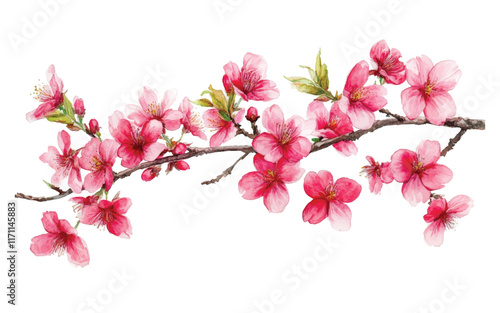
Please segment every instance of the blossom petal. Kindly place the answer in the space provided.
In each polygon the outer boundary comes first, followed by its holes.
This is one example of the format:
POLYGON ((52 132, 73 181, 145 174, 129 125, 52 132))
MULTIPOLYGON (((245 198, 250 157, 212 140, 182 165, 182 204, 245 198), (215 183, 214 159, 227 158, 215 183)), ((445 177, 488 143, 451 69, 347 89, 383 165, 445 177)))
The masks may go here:
POLYGON ((375 114, 359 102, 355 102, 350 105, 346 113, 349 117, 354 127, 361 129, 369 129, 373 124, 375 120, 375 114))
POLYGON ((147 123, 144 126, 141 130, 141 135, 144 139, 145 141, 149 143, 156 142, 159 138, 161 135, 163 130, 163 126, 161 122, 157 120, 152 120, 147 123))
POLYGON ((255 71, 259 76, 259 78, 265 78, 265 75, 267 71, 267 64, 263 57, 259 55, 257 55, 249 52, 244 55, 242 71, 255 71))
POLYGON ((420 202, 425 203, 430 197, 431 192, 423 185, 421 180, 418 175, 412 175, 410 179, 407 182, 403 183, 402 190, 403 196, 412 206, 416 206, 420 202))
POLYGON ((406 79, 411 86, 422 87, 427 82, 429 73, 433 66, 432 62, 427 56, 423 55, 422 56, 411 59, 406 63, 406 79))
POLYGON ((258 172, 251 172, 244 175, 240 180, 238 184, 238 188, 240 193, 241 193, 243 198, 247 200, 252 200, 257 199, 263 196, 267 186, 264 182, 262 173, 258 172))
POLYGON ((421 177, 422 182, 425 187, 430 190, 435 190, 443 188, 445 184, 452 180, 453 172, 449 168, 444 165, 436 164, 431 167, 427 168, 421 177))
POLYGON ((322 221, 327 217, 328 213, 328 202, 324 199, 314 199, 308 203, 304 209, 302 213, 302 217, 304 222, 308 222, 312 224, 316 224, 322 221))
MULTIPOLYGON (((318 173, 312 171, 308 173, 307 174, 304 179, 304 190, 309 197, 314 198, 321 198, 324 191, 324 186, 322 185, 322 181, 318 173)), ((332 180, 333 182, 333 178, 332 176, 332 180)))
POLYGON ((354 142, 352 141, 343 141, 333 144, 333 147, 343 155, 346 156, 356 155, 358 151, 358 149, 354 142))
POLYGON ((146 86, 139 90, 139 102, 143 111, 146 112, 150 109, 151 104, 153 104, 157 105, 158 103, 158 99, 156 91, 149 87, 146 86))
POLYGON ((281 213, 289 202, 289 196, 287 187, 282 183, 278 183, 274 182, 269 188, 265 190, 264 195, 264 203, 266 207, 270 212, 275 213, 281 213))
POLYGON ((351 93, 358 88, 363 86, 367 81, 369 76, 369 66, 367 62, 365 61, 360 61, 360 62, 356 64, 349 74, 345 85, 344 90, 346 90, 350 93, 351 93))
POLYGON ((43 216, 41 220, 44 228, 48 233, 53 233, 55 234, 60 232, 59 225, 59 219, 57 213, 53 211, 48 211, 43 213, 43 216))
POLYGON ((434 199, 430 204, 427 210, 427 214, 424 217, 425 222, 430 223, 440 218, 441 214, 445 212, 447 204, 446 200, 443 198, 439 199, 434 199))
POLYGON ((441 150, 439 142, 430 140, 425 140, 420 143, 416 150, 418 161, 423 163, 421 165, 428 166, 432 165, 436 163, 440 157, 441 150))
POLYGON ((332 228, 338 231, 348 231, 351 227, 351 222, 352 214, 350 208, 345 204, 339 201, 330 201, 329 204, 328 218, 329 218, 332 228))
POLYGON ((128 209, 131 207, 132 203, 131 199, 129 198, 123 197, 125 198, 120 198, 117 200, 113 201, 113 207, 116 212, 120 214, 124 214, 127 213, 128 209))
POLYGON ((424 238, 427 244, 437 247, 441 246, 444 240, 445 225, 440 219, 429 224, 427 228, 425 229, 424 234, 424 238))
POLYGON ((443 125, 445 121, 449 118, 453 117, 456 113, 456 106, 454 101, 450 94, 446 91, 434 91, 431 96, 427 98, 426 105, 424 109, 424 115, 432 124, 437 125, 443 125))
POLYGON ((107 224, 107 228, 110 233, 116 236, 123 238, 130 238, 130 235, 132 235, 132 227, 130 221, 126 216, 120 215, 115 215, 115 217, 114 221, 107 224))
POLYGON ((148 161, 152 161, 156 159, 166 148, 164 144, 157 142, 143 146, 144 160, 148 161))
POLYGON ((90 259, 88 249, 86 243, 79 236, 73 235, 69 241, 68 239, 67 248, 68 260, 74 265, 83 267, 89 264, 90 259))
POLYGON ((286 183, 293 183, 299 180, 302 176, 305 171, 304 169, 300 168, 300 164, 299 162, 293 163, 282 159, 278 161, 277 166, 278 174, 281 180, 286 183))
POLYGON ((355 200, 359 197, 362 188, 360 184, 353 180, 348 178, 339 178, 334 184, 334 189, 336 193, 335 199, 342 202, 347 203, 351 202, 355 200))
POLYGON ((413 173, 413 164, 418 161, 416 153, 412 151, 405 149, 400 149, 395 152, 391 157, 390 169, 393 175, 394 179, 398 182, 405 182, 409 180, 413 173))
POLYGON ((283 113, 281 109, 278 105, 272 105, 271 107, 267 108, 263 111, 262 117, 262 121, 263 125, 271 134, 276 135, 278 134, 277 127, 283 126, 284 122, 284 117, 283 113))
POLYGON ((449 60, 445 61, 442 61, 438 63, 433 67, 429 73, 429 78, 430 82, 434 85, 434 89, 437 89, 443 91, 449 91, 455 88, 461 76, 462 72, 458 68, 458 64, 454 61, 449 60))
POLYGON ((422 93, 418 87, 409 87, 404 90, 401 94, 401 99, 403 107, 405 114, 408 119, 412 120, 416 118, 421 114, 425 107, 426 103, 422 93))
POLYGON ((47 256, 52 254, 55 250, 54 243, 53 245, 54 240, 58 237, 58 234, 49 233, 47 234, 43 234, 32 238, 30 248, 34 255, 39 256, 47 256))
POLYGON ((456 196, 449 201, 448 202, 448 208, 447 212, 448 214, 452 214, 455 216, 460 218, 468 214, 471 208, 474 206, 473 201, 470 197, 463 195, 458 195, 460 196, 456 196))
POLYGON ((265 156, 265 159, 270 162, 275 162, 279 160, 283 156, 283 152, 281 148, 278 144, 277 139, 272 135, 268 133, 262 133, 252 140, 252 145, 256 152, 265 156))

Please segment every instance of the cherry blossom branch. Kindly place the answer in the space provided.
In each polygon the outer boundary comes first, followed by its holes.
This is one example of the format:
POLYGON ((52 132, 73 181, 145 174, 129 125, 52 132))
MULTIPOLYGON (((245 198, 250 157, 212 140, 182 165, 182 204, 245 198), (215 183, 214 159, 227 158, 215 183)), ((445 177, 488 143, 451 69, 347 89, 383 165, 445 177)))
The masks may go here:
POLYGON ((207 185, 219 182, 222 178, 227 176, 231 174, 235 166, 241 161, 248 156, 251 152, 245 152, 242 156, 235 161, 230 167, 225 170, 219 175, 215 178, 210 180, 205 181, 200 184, 204 185, 207 185))
MULTIPOLYGON (((187 153, 159 158, 153 161, 142 163, 133 168, 127 169, 117 173, 114 176, 114 181, 127 177, 136 171, 157 165, 191 158, 214 153, 236 151, 243 152, 247 155, 256 152, 251 145, 237 145, 235 146, 226 146, 199 148, 197 147, 189 147, 187 153)), ((377 120, 372 127, 366 130, 359 130, 334 138, 320 141, 313 144, 311 149, 311 153, 319 151, 341 141, 354 141, 366 134, 387 126, 406 125, 432 125, 428 120, 422 117, 412 120, 406 118, 399 120, 395 117, 381 120, 377 120)), ((485 120, 456 117, 445 122, 443 126, 462 129, 456 137, 450 140, 452 148, 466 131, 470 129, 481 130, 485 129, 485 120)), ((50 197, 37 197, 18 193, 14 196, 17 198, 42 202, 59 199, 71 194, 73 190, 69 189, 57 195, 50 197)), ((452 149, 450 147, 447 152, 452 149)), ((238 160, 234 165, 241 160, 238 160)))
POLYGON ((441 155, 443 157, 445 157, 449 151, 453 149, 454 147, 466 132, 469 129, 463 128, 461 128, 461 129, 457 134, 456 136, 450 139, 448 145, 442 150, 441 155))
POLYGON ((379 112, 382 113, 386 114, 388 117, 392 117, 391 116, 395 118, 400 121, 404 121, 405 119, 406 118, 400 115, 396 114, 395 114, 386 109, 380 109, 379 112))
POLYGON ((241 124, 237 123, 234 119, 235 118, 231 118, 231 120, 233 124, 237 129, 237 134, 242 134, 247 137, 251 139, 253 139, 257 136, 255 134, 251 134, 244 129, 242 128, 241 124))

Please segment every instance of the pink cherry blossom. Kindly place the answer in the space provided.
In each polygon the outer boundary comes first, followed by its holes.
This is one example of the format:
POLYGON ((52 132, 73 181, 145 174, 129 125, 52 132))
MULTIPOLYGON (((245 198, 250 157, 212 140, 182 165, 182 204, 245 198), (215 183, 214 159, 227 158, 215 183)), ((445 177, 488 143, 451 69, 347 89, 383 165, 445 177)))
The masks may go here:
POLYGON ((304 172, 299 163, 291 163, 282 159, 275 163, 266 161, 263 155, 256 154, 253 160, 256 171, 245 174, 241 179, 238 185, 239 191, 244 199, 251 200, 257 199, 263 196, 264 204, 269 211, 275 213, 281 213, 289 202, 289 197, 288 190, 285 184, 298 181, 302 176, 304 172))
POLYGON ((158 104, 158 98, 155 90, 148 87, 144 87, 139 90, 139 100, 140 106, 130 105, 128 108, 133 112, 127 116, 134 121, 136 125, 140 127, 152 120, 156 120, 162 123, 163 128, 162 133, 166 129, 171 131, 176 130, 180 127, 183 117, 182 113, 176 110, 170 109, 171 106, 175 100, 177 93, 175 90, 169 90, 165 92, 162 101, 158 104))
POLYGON ((121 165, 125 167, 130 168, 137 166, 142 160, 151 161, 155 160, 167 147, 163 144, 157 142, 162 133, 162 123, 156 120, 151 120, 143 125, 142 127, 137 127, 128 120, 124 119, 115 120, 119 116, 115 114, 110 119, 110 132, 115 139, 120 145, 118 152, 118 156, 122 158, 121 165))
POLYGON ((304 121, 300 116, 293 116, 285 121, 283 113, 281 109, 278 105, 274 105, 264 110, 262 118, 263 126, 269 131, 260 134, 253 140, 252 145, 257 153, 264 155, 266 161, 275 162, 282 158, 290 162, 297 162, 310 153, 311 147, 311 142, 305 137, 300 135, 304 132, 314 128, 310 126, 315 123, 311 121, 304 121))
POLYGON ((80 218, 81 223, 89 225, 95 225, 102 228, 106 227, 110 233, 116 236, 124 238, 129 238, 132 233, 132 228, 129 219, 124 215, 128 210, 133 202, 128 198, 119 198, 115 197, 112 201, 104 200, 99 201, 98 205, 88 206, 82 210, 80 218))
MULTIPOLYGON (((217 109, 210 109, 205 111, 203 115, 203 119, 206 126, 216 131, 216 133, 211 136, 210 141, 210 147, 217 147, 231 139, 236 136, 237 130, 233 123, 233 122, 224 120, 217 109)), ((234 121, 240 124, 244 116, 244 109, 240 109, 234 117, 234 121)))
POLYGON ((32 238, 30 249, 36 256, 46 256, 56 253, 60 256, 67 252, 69 262, 77 266, 83 267, 89 264, 89 254, 87 246, 83 239, 78 236, 76 230, 71 226, 67 220, 59 219, 56 212, 44 212, 42 219, 42 224, 47 233, 32 238))
POLYGON ((390 162, 384 162, 380 163, 375 161, 373 157, 367 156, 366 158, 370 164, 362 167, 361 173, 365 174, 369 181, 369 186, 370 192, 375 194, 379 194, 384 183, 386 184, 391 183, 394 179, 392 173, 390 169, 390 162))
MULTIPOLYGON (((319 101, 314 101, 309 104, 307 112, 307 118, 314 120, 316 125, 316 129, 312 134, 316 136, 331 139, 354 131, 352 125, 352 124, 348 116, 339 109, 338 103, 334 102, 331 107, 330 111, 327 110, 323 102, 319 101)), ((342 141, 332 145, 334 148, 342 154, 346 156, 354 155, 358 152, 356 145, 351 141, 342 141)))
POLYGON ((428 57, 424 55, 407 61, 406 70, 406 78, 411 87, 402 91, 401 98, 404 112, 408 118, 412 120, 418 117, 423 111, 425 116, 432 124, 439 125, 443 125, 446 120, 454 116, 456 112, 456 108, 454 100, 448 92, 454 88, 461 77, 461 73, 455 61, 443 61, 434 65, 428 57))
POLYGON ((269 101, 279 97, 279 92, 274 82, 270 80, 265 80, 267 69, 267 63, 261 56, 250 53, 248 53, 244 56, 243 65, 241 71, 236 63, 230 62, 224 66, 225 75, 223 76, 223 81, 226 91, 231 90, 230 82, 234 88, 235 91, 246 101, 250 100, 261 101, 269 101))
POLYGON ((86 175, 84 182, 84 189, 93 193, 105 185, 106 190, 110 189, 113 183, 113 174, 112 167, 115 161, 119 144, 113 140, 107 139, 102 142, 96 138, 92 138, 84 147, 82 151, 82 155, 79 161, 80 167, 91 172, 86 175))
POLYGON ((314 199, 308 203, 303 211, 303 221, 308 222, 312 224, 316 224, 322 221, 327 217, 329 218, 331 225, 335 230, 342 231, 350 230, 351 224, 351 218, 352 214, 350 208, 344 203, 349 203, 355 200, 359 197, 362 188, 360 184, 353 180, 348 178, 341 178, 334 182, 332 174, 328 171, 319 171, 318 173, 314 172, 309 172, 304 179, 304 189, 307 195, 314 199))
POLYGON ((404 63, 400 61, 401 55, 400 51, 394 48, 392 49, 389 48, 385 40, 381 40, 374 45, 373 46, 370 51, 370 56, 373 62, 375 69, 369 72, 372 74, 384 78, 387 83, 397 85, 402 84, 405 80, 405 67, 404 63))
POLYGON ((46 74, 49 85, 35 86, 34 97, 37 100, 41 103, 36 109, 26 114, 26 119, 30 122, 37 120, 42 119, 52 114, 60 107, 64 100, 64 95, 63 90, 64 86, 62 80, 56 75, 54 65, 50 65, 48 69, 46 74))
POLYGON ((449 182, 453 176, 452 171, 447 167, 443 165, 437 164, 441 151, 439 142, 427 140, 421 143, 417 148, 417 153, 405 149, 401 149, 392 154, 390 168, 395 180, 403 184, 402 191, 404 198, 413 206, 420 202, 425 202, 430 198, 431 191, 443 188, 445 184, 449 182))
POLYGON ((58 144, 62 154, 53 146, 49 146, 48 151, 40 156, 40 160, 45 163, 49 164, 50 167, 56 170, 55 174, 51 177, 51 183, 58 187, 63 179, 69 176, 68 180, 68 184, 75 193, 80 193, 82 189, 82 180, 80 170, 78 154, 79 150, 75 151, 70 148, 71 142, 70 135, 64 130, 58 133, 58 144))
POLYGON ((456 219, 461 218, 467 215, 473 206, 473 200, 469 197, 462 194, 451 199, 449 202, 443 198, 433 200, 428 208, 427 213, 424 217, 425 222, 430 223, 424 232, 424 239, 429 245, 438 247, 442 245, 444 238, 445 229, 454 229, 456 225, 456 219))
POLYGON ((184 115, 181 122, 183 126, 184 133, 190 133, 194 136, 196 136, 204 140, 207 140, 207 137, 203 131, 203 121, 198 114, 193 113, 193 106, 186 96, 181 103, 179 107, 179 111, 184 115))
POLYGON ((354 127, 361 129, 368 129, 373 125, 375 118, 374 112, 382 108, 387 104, 387 100, 383 97, 387 92, 385 87, 378 85, 364 86, 369 77, 369 67, 367 61, 361 61, 352 69, 347 79, 344 89, 342 98, 338 102, 340 109, 348 115, 354 127))
POLYGON ((83 209, 89 206, 93 205, 97 205, 98 200, 99 202, 100 197, 95 195, 90 195, 92 196, 82 197, 74 197, 69 200, 74 203, 73 207, 73 211, 78 213, 83 209))
POLYGON ((75 113, 80 117, 84 117, 85 113, 85 108, 83 100, 80 98, 75 96, 73 101, 74 109, 75 113))

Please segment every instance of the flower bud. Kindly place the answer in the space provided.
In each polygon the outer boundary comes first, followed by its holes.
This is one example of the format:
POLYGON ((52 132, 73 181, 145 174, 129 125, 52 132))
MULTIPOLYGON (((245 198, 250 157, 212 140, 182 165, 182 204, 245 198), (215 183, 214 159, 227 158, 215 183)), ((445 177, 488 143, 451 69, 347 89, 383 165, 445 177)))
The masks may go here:
POLYGON ((255 123, 259 118, 258 112, 256 108, 252 106, 247 110, 246 119, 252 123, 255 123))
POLYGON ((89 129, 92 134, 95 134, 100 131, 98 130, 100 129, 98 121, 94 119, 91 119, 89 122, 89 129))
POLYGON ((82 99, 75 96, 74 101, 74 110, 76 114, 80 117, 84 117, 85 113, 85 109, 83 100, 82 99))
POLYGON ((227 95, 234 93, 234 88, 232 83, 227 75, 224 75, 223 78, 223 84, 227 95))
POLYGON ((187 147, 184 143, 178 143, 175 147, 172 152, 174 155, 178 155, 186 153, 187 147))
POLYGON ((161 166, 155 166, 145 169, 141 175, 141 178, 142 180, 147 182, 152 180, 158 176, 160 171, 161 171, 161 166))

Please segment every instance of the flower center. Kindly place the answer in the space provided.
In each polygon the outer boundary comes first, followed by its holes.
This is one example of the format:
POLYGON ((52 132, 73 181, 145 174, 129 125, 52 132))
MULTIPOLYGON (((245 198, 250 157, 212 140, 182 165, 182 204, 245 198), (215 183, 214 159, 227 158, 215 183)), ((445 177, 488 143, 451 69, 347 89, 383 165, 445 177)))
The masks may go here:
POLYGON ((416 162, 414 162, 413 167, 413 172, 417 174, 422 174, 425 170, 425 168, 422 161, 418 161, 418 163, 416 162))
POLYGON ((329 186, 325 188, 324 195, 325 198, 329 201, 333 201, 336 197, 336 190, 335 190, 333 185, 329 185, 329 186))
POLYGON ((331 120, 327 126, 327 128, 332 129, 330 130, 335 130, 336 126, 337 128, 338 120, 336 119, 332 119, 334 120, 331 120))
POLYGON ((92 164, 91 171, 99 171, 103 166, 104 165, 102 161, 98 156, 94 155, 92 159, 92 164))
POLYGON ((297 128, 286 124, 278 124, 276 127, 277 133, 279 134, 278 141, 281 145, 285 145, 287 144, 294 138, 297 131, 297 128))
POLYGON ((53 243, 54 251, 53 253, 57 253, 59 257, 60 256, 63 255, 66 250, 67 241, 66 234, 61 233, 54 239, 53 243))
POLYGON ((149 106, 149 107, 146 113, 152 117, 157 118, 161 117, 161 106, 155 102, 152 102, 149 106))
POLYGON ((266 171, 264 175, 264 180, 270 183, 277 181, 279 179, 279 175, 275 169, 270 169, 266 171))
POLYGON ((360 100, 363 94, 363 90, 361 86, 360 88, 356 89, 351 95, 351 97, 350 97, 352 102, 355 102, 360 100))
POLYGON ((243 87, 243 91, 247 92, 252 90, 254 86, 259 79, 258 75, 254 72, 256 71, 242 71, 242 74, 241 79, 243 87))

